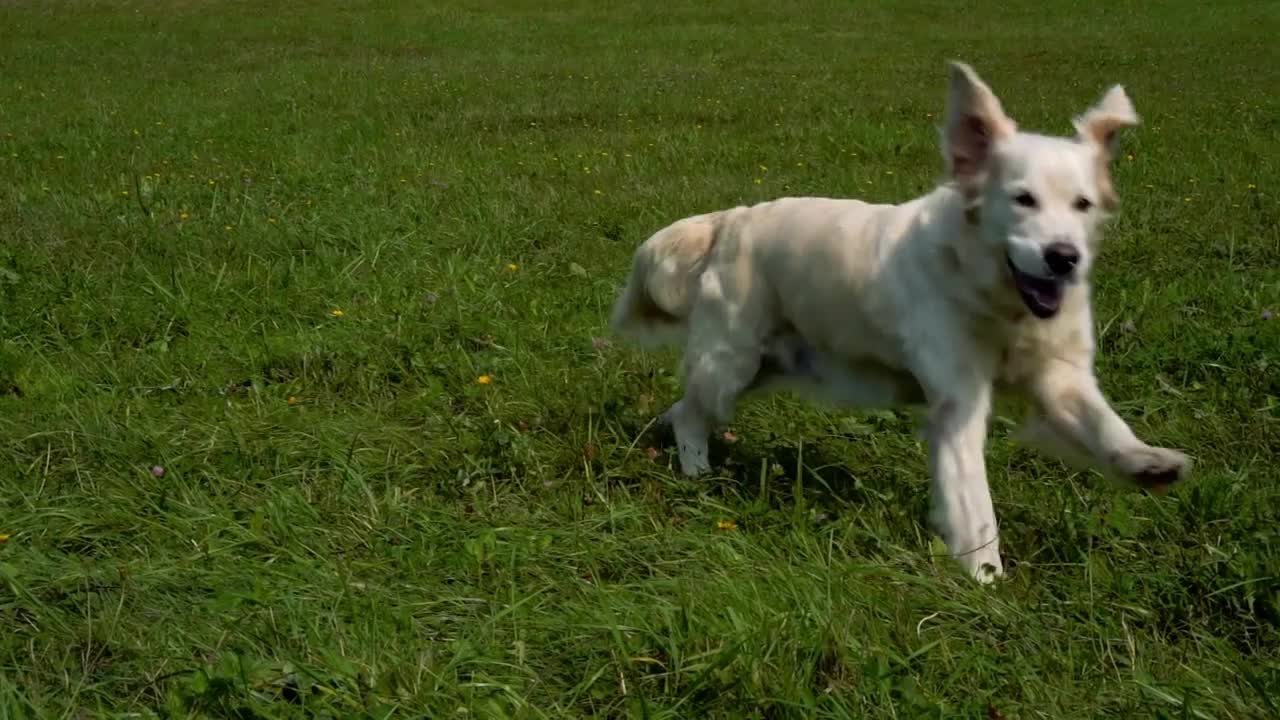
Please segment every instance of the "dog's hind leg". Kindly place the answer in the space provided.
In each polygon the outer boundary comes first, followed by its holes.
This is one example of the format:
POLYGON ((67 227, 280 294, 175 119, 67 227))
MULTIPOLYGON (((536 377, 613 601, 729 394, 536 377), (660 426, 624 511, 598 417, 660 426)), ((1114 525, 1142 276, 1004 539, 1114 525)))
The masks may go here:
POLYGON ((707 443, 713 424, 729 422, 732 418, 738 398, 752 383, 760 368, 763 336, 767 318, 759 292, 753 292, 749 283, 731 278, 709 269, 701 278, 700 294, 689 320, 689 335, 684 356, 685 374, 685 394, 663 415, 672 425, 677 443, 682 472, 687 475, 698 475, 710 470, 707 443))
POLYGON ((1033 447, 1069 465, 1081 470, 1091 467, 1095 464, 1091 453, 1072 438, 1062 434, 1040 411, 1032 411, 1027 414, 1015 435, 1015 441, 1033 447))

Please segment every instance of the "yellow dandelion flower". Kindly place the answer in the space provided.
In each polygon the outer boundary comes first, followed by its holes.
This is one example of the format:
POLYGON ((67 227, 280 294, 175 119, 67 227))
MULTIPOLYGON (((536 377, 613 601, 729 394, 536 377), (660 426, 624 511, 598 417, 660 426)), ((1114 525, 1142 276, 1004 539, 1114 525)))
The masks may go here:
POLYGON ((722 520, 717 521, 717 529, 724 531, 731 531, 737 529, 737 523, 732 520, 722 520))
POLYGON ((287 400, 287 404, 291 406, 298 404, 298 398, 295 396, 288 396, 287 400))
POLYGON ((1253 190, 1258 189, 1256 185, 1250 182, 1247 186, 1248 191, 1249 190, 1253 190))
POLYGON ((345 313, 342 309, 335 308, 330 311, 330 315, 335 318, 341 318, 345 316, 345 313))
POLYGON ((488 385, 492 384, 493 379, 490 375, 484 374, 486 375, 481 375, 477 378, 476 382, 481 385, 488 385))
POLYGON ((188 219, 189 218, 189 214, 185 212, 181 212, 179 215, 179 219, 184 221, 188 219))
POLYGON ((507 270, 511 272, 514 272, 518 270, 518 265, 514 263, 509 263, 507 266, 507 270))

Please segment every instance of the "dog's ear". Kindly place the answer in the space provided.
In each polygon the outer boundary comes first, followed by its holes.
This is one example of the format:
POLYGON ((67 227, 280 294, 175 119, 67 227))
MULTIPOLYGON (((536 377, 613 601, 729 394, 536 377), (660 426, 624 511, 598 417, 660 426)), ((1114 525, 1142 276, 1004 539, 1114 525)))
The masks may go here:
POLYGON ((1116 154, 1119 130, 1139 125, 1139 118, 1132 103, 1121 86, 1117 85, 1112 87, 1096 105, 1074 120, 1080 142, 1094 146, 1098 149, 1097 179, 1102 207, 1108 211, 1116 210, 1119 201, 1110 176, 1110 165, 1116 154))
POLYGON ((999 100, 991 90, 966 63, 952 61, 949 65, 949 84, 945 126, 943 132, 943 148, 948 176, 957 182, 965 194, 971 197, 976 196, 989 165, 993 145, 998 141, 1011 136, 1017 132, 1016 123, 1005 114, 999 100))
POLYGON ((1073 121, 1080 141, 1094 144, 1104 151, 1108 161, 1114 157, 1117 144, 1117 137, 1120 130, 1137 126, 1140 121, 1133 105, 1122 86, 1114 85, 1096 105, 1073 121))

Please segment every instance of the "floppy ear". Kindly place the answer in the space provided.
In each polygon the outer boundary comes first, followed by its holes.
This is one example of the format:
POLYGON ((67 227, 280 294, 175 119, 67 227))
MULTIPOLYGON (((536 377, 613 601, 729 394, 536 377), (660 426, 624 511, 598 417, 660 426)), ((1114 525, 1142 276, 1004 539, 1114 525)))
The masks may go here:
POLYGON ((1005 114, 997 97, 967 64, 953 61, 949 65, 949 84, 945 126, 943 132, 943 150, 948 176, 957 182, 966 196, 971 198, 977 195, 990 163, 992 148, 995 143, 1016 133, 1016 123, 1005 114))
POLYGON ((1108 161, 1114 157, 1117 144, 1117 137, 1120 130, 1138 125, 1140 121, 1133 105, 1122 86, 1114 85, 1095 106, 1073 121, 1081 141, 1095 144, 1105 152, 1108 161))
POLYGON ((1115 210, 1119 202, 1110 174, 1110 164, 1116 155, 1119 130, 1137 126, 1140 122, 1132 103, 1120 85, 1114 85, 1095 106, 1074 120, 1080 142, 1092 145, 1098 149, 1097 174, 1101 205, 1107 211, 1115 210))

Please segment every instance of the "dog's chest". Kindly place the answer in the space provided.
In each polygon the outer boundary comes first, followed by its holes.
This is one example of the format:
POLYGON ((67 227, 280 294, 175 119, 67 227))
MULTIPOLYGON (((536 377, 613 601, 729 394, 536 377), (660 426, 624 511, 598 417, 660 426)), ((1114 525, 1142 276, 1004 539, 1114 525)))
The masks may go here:
POLYGON ((1043 368, 1048 359, 1061 353, 1059 346, 1065 339, 1061 334, 1062 328, 1055 323, 1026 318, 1012 323, 1003 339, 997 367, 997 380, 1003 384, 1016 385, 1024 383, 1043 368))

